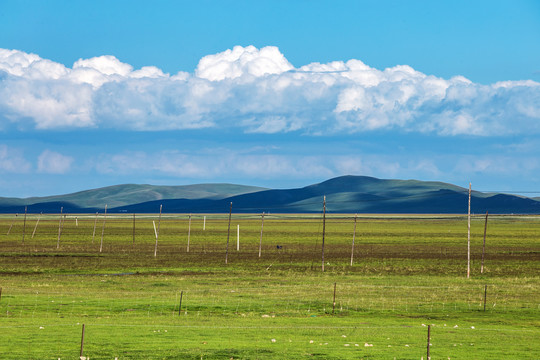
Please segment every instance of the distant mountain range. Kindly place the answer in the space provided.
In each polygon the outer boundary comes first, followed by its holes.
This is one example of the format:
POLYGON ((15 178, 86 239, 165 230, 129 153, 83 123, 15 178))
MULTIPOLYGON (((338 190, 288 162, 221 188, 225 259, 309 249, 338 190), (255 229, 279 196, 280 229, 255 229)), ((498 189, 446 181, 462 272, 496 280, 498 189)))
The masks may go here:
MULTIPOLYGON (((301 188, 289 189, 269 189, 257 187, 229 184, 203 184, 182 186, 118 185, 64 195, 27 198, 0 198, 0 213, 23 213, 26 205, 29 213, 58 213, 63 206, 64 212, 77 213, 102 212, 107 203, 109 213, 157 213, 161 204, 165 213, 228 213, 231 201, 235 213, 310 213, 322 211, 323 196, 326 196, 328 212, 339 213, 467 213, 468 199, 468 189, 441 182, 409 180, 391 180, 362 176, 343 176, 301 188)), ((540 214, 540 199, 499 193, 486 193, 472 191, 471 209, 472 213, 515 214, 540 214)))

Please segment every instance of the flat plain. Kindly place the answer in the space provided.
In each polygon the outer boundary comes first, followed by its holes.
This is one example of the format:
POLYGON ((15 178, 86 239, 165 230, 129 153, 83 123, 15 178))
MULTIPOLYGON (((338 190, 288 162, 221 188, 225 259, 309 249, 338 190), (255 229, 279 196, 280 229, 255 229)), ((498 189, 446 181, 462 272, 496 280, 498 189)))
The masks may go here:
POLYGON ((429 352, 432 359, 537 359, 540 352, 540 216, 492 216, 488 217, 484 268, 481 274, 485 215, 473 215, 471 226, 471 276, 467 278, 467 216, 460 215, 358 215, 355 226, 354 215, 329 214, 323 224, 322 215, 265 215, 263 227, 260 215, 233 215, 229 231, 228 214, 189 214, 137 214, 107 215, 106 221, 102 214, 32 215, 1 215, 0 221, 0 352, 5 359, 71 359, 79 357, 84 323, 83 356, 92 359, 427 359, 429 326, 430 331, 429 352), (322 270, 324 226, 324 273, 322 270), (156 245, 154 222, 159 233, 156 245))

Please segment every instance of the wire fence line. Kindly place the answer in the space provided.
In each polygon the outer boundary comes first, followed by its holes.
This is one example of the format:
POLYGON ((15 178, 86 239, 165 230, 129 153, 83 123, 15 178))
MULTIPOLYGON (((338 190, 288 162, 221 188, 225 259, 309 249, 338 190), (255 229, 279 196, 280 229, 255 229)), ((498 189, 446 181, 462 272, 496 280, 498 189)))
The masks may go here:
POLYGON ((73 358, 79 353, 93 359, 155 358, 156 354, 177 358, 192 357, 212 358, 249 357, 264 358, 273 353, 282 357, 304 358, 314 352, 319 356, 325 356, 345 358, 374 357, 425 358, 427 342, 433 358, 453 358, 483 356, 489 354, 489 347, 499 346, 498 356, 510 355, 528 359, 538 348, 533 339, 540 333, 537 329, 525 329, 497 327, 489 328, 476 327, 469 324, 430 324, 430 335, 427 339, 427 325, 421 323, 398 326, 393 324, 383 325, 367 325, 359 323, 340 326, 303 324, 300 332, 297 324, 281 324, 256 326, 231 324, 223 325, 203 325, 168 323, 161 322, 149 324, 116 324, 97 322, 58 324, 44 322, 39 324, 16 326, 0 326, 2 331, 24 329, 26 337, 10 337, 13 346, 2 354, 8 357, 32 358, 32 353, 49 358, 73 358), (147 339, 154 346, 144 346, 138 341, 131 341, 122 335, 127 333, 139 339, 147 339), (533 343, 525 348, 516 340, 524 339, 533 343), (81 329, 86 328, 85 336, 81 336, 81 329), (53 346, 45 345, 55 341, 59 343, 53 346))
MULTIPOLYGON (((197 316, 243 314, 249 316, 278 315, 298 315, 323 314, 333 310, 331 295, 321 287, 294 285, 296 286, 275 286, 263 289, 255 287, 213 290, 209 289, 183 290, 183 303, 179 303, 179 291, 157 292, 152 296, 138 297, 131 293, 121 297, 105 293, 101 295, 67 294, 56 292, 39 291, 32 294, 25 291, 5 289, 0 306, 0 318, 45 318, 78 316, 98 318, 105 316, 112 316, 120 318, 178 316, 197 316)), ((479 286, 425 287, 418 291, 418 287, 409 288, 382 286, 369 286, 356 287, 350 286, 345 288, 340 287, 336 301, 335 311, 338 313, 389 312, 429 314, 435 313, 474 312, 484 311, 501 313, 512 312, 527 313, 531 315, 540 314, 540 303, 534 295, 539 290, 528 286, 514 287, 512 293, 506 292, 503 286, 491 286, 489 296, 485 298, 484 288, 479 286)))
MULTIPOLYGON (((117 328, 147 328, 166 327, 172 329, 240 329, 255 330, 259 329, 292 330, 296 330, 298 325, 254 325, 250 326, 228 325, 196 325, 158 322, 151 324, 118 324, 91 322, 91 326, 117 328)), ((400 329, 409 328, 422 329, 426 327, 426 324, 409 325, 379 325, 375 326, 358 323, 354 325, 344 325, 340 326, 324 325, 303 325, 302 329, 327 330, 344 330, 348 329, 352 330, 365 329, 400 329)), ((447 329, 450 331, 475 332, 503 332, 526 333, 540 333, 539 329, 513 328, 485 328, 467 325, 459 327, 451 323, 450 325, 430 324, 431 328, 447 329)), ((64 324, 40 322, 39 325, 34 324, 16 325, 0 325, 0 329, 32 328, 33 329, 41 327, 80 328, 81 322, 75 323, 64 324)))

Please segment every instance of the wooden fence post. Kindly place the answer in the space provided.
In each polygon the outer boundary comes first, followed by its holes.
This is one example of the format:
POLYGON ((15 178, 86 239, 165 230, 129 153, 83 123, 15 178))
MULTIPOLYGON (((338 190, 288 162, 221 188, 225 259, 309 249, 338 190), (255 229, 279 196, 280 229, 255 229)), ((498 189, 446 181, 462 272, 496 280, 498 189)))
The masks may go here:
POLYGON ((428 325, 427 343, 427 360, 429 360, 431 359, 430 354, 430 329, 431 325, 428 325))
POLYGON ((189 214, 188 229, 188 235, 187 248, 187 252, 189 252, 190 246, 190 237, 191 221, 191 216, 193 215, 189 214))
POLYGON ((135 220, 136 222, 135 218, 136 216, 134 212, 133 214, 133 218, 132 235, 132 246, 134 246, 135 240, 135 220))
POLYGON ((94 243, 96 228, 98 216, 98 212, 96 212, 95 220, 94 224, 93 235, 92 240, 92 244, 94 243))
POLYGON ((325 223, 326 205, 326 196, 324 196, 323 199, 323 223, 322 242, 322 271, 323 273, 325 268, 324 259, 324 252, 325 234, 325 223))
POLYGON ((17 218, 18 214, 17 212, 13 221, 10 226, 6 235, 9 235, 12 228, 17 218))
POLYGON ((230 232, 230 228, 232 209, 232 202, 230 202, 230 209, 228 225, 227 241, 226 250, 225 264, 229 263, 228 262, 228 252, 229 244, 230 232))
POLYGON ((39 225, 40 217, 42 216, 42 212, 41 212, 37 219, 36 224, 33 231, 32 236, 32 240, 34 237, 35 233, 37 229, 38 223, 39 225))
POLYGON ((182 297, 183 299, 183 291, 181 291, 180 301, 179 306, 179 310, 178 315, 181 315, 182 297))
POLYGON ((84 356, 83 355, 84 342, 85 328, 85 324, 82 324, 82 329, 81 342, 80 353, 80 357, 84 356))
POLYGON ((335 311, 336 299, 336 288, 337 284, 335 281, 334 285, 333 302, 333 306, 332 313, 333 315, 335 311))
POLYGON ((354 221, 354 227, 353 234, 352 245, 351 256, 351 260, 350 264, 352 267, 353 263, 354 250, 355 240, 356 229, 357 221, 357 214, 355 214, 354 221))
POLYGON ((264 211, 261 216, 261 231, 260 235, 259 252, 259 258, 261 257, 262 247, 263 228, 264 226, 264 211))
POLYGON ((58 234, 57 245, 57 250, 59 247, 60 240, 62 228, 61 227, 62 225, 63 207, 61 207, 60 217, 59 224, 58 234))
POLYGON ((155 225, 155 221, 153 221, 155 233, 156 240, 155 242, 155 246, 154 257, 158 256, 157 255, 157 250, 159 233, 161 216, 162 212, 162 205, 160 205, 160 212, 159 217, 157 231, 155 225))
POLYGON ((469 279, 470 275, 470 238, 471 218, 471 183, 469 184, 468 201, 468 232, 467 253, 467 279, 469 279))
POLYGON ((488 215, 488 211, 486 211, 485 224, 484 230, 483 245, 482 253, 481 268, 481 274, 483 274, 484 267, 485 249, 486 239, 487 227, 488 215))
POLYGON ((25 234, 26 224, 27 210, 27 206, 25 206, 25 210, 23 226, 22 243, 24 246, 25 234))
POLYGON ((107 203, 105 206, 104 215, 104 219, 102 227, 102 231, 101 238, 100 249, 99 251, 101 254, 103 245, 104 231, 106 222, 107 208, 107 203))

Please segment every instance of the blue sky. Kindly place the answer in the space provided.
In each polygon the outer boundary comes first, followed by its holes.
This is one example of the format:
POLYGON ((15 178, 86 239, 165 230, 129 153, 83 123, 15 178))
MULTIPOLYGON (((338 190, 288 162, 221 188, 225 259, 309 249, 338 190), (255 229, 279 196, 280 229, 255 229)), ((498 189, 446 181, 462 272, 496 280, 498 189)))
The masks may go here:
POLYGON ((540 192, 540 1, 153 1, 2 1, 0 7, 0 196, 15 197, 51 195, 123 183, 145 183, 175 185, 212 182, 226 182, 282 188, 302 186, 345 174, 404 179, 438 180, 487 191, 540 192))

